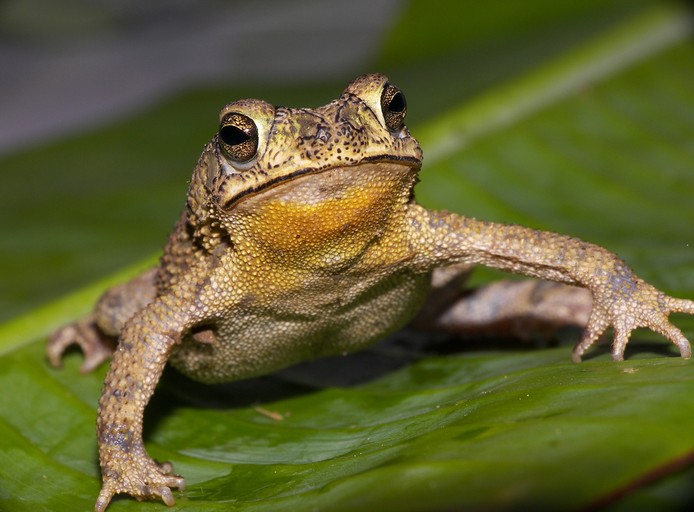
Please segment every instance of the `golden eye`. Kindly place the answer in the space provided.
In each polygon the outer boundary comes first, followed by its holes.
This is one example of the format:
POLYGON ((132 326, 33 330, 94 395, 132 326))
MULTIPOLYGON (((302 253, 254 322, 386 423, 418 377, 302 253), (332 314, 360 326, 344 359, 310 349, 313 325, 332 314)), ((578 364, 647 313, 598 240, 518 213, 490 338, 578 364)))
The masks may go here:
POLYGON ((258 147, 258 131, 255 122, 250 118, 242 114, 236 113, 229 113, 221 122, 218 134, 218 139, 221 147, 224 152, 230 159, 240 163, 245 162, 251 159, 256 155, 258 147))
POLYGON ((387 82, 383 90, 381 98, 381 108, 385 123, 387 128, 392 131, 400 130, 403 126, 407 110, 407 103, 404 94, 396 87, 387 82))

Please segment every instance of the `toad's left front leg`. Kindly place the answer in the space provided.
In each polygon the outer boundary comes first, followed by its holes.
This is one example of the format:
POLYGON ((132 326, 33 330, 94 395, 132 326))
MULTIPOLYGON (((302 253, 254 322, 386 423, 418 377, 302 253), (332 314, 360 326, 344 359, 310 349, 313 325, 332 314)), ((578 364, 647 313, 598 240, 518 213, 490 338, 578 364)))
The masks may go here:
POLYGON ((414 205, 410 208, 410 224, 416 227, 411 242, 418 254, 416 262, 426 268, 455 263, 479 264, 512 272, 587 288, 593 294, 593 307, 585 330, 573 353, 573 360, 579 362, 583 354, 610 325, 614 329, 613 360, 622 360, 630 334, 636 328, 647 327, 663 335, 675 344, 684 358, 691 357, 690 344, 680 330, 668 321, 669 313, 676 312, 694 314, 694 301, 669 297, 635 275, 627 265, 615 255, 603 248, 574 238, 512 225, 505 225, 479 221, 447 212, 431 212, 414 205))

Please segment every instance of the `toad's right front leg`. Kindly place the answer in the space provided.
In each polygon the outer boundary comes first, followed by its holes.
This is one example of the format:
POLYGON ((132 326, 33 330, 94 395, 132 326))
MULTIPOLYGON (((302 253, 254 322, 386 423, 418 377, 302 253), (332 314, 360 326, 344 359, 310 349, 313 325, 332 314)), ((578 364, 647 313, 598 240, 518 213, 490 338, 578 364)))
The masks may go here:
POLYGON ((99 404, 97 431, 103 484, 95 506, 96 512, 104 512, 114 494, 127 493, 138 499, 161 499, 169 506, 174 504, 171 488, 183 489, 185 483, 182 477, 170 474, 173 467, 167 463, 159 464, 147 455, 142 439, 143 413, 161 375, 171 350, 194 319, 187 318, 173 294, 169 294, 155 300, 128 321, 123 330, 106 379, 99 404))

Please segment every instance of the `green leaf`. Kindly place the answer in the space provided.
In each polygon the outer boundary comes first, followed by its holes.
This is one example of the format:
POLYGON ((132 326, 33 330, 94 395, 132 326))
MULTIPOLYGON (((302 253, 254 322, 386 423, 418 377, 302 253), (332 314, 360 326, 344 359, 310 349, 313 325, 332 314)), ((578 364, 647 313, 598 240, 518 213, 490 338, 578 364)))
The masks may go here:
MULTIPOLYGON (((154 458, 171 460, 188 481, 188 490, 178 495, 175 510, 309 510, 574 509, 609 504, 614 509, 682 509, 691 499, 687 478, 662 479, 691 462, 694 451, 694 418, 688 405, 694 389, 692 366, 656 335, 640 331, 630 345, 627 362, 613 363, 604 351, 579 366, 569 363, 569 347, 472 350, 461 341, 433 340, 427 347, 405 335, 361 354, 316 362, 272 376, 221 386, 200 386, 168 371, 146 413, 146 444, 154 458)), ((450 84, 418 80, 420 64, 430 57, 439 78, 450 72, 454 85, 462 72, 449 66, 494 35, 495 1, 475 9, 478 33, 441 34, 431 16, 422 18, 414 56, 402 39, 420 6, 413 3, 385 46, 382 60, 391 59, 412 107, 431 107, 410 129, 421 140, 426 156, 418 197, 430 207, 454 209, 478 217, 533 226, 579 236, 617 251, 644 277, 676 295, 694 297, 694 235, 691 199, 694 193, 694 55, 691 12, 678 4, 610 2, 608 22, 590 24, 603 10, 601 1, 567 10, 556 6, 501 44, 494 60, 503 71, 475 79, 490 86, 459 103, 451 103, 450 84), (534 34, 543 41, 527 43, 523 71, 509 78, 518 65, 500 57, 534 34), (558 37, 549 26, 579 26, 572 37, 558 37), (446 60, 435 59, 446 48, 446 60), (548 57, 550 45, 560 50, 548 57)), ((1 166, 12 170, 3 198, 23 231, 8 232, 3 259, 7 269, 14 311, 36 304, 25 292, 64 270, 79 283, 122 265, 160 246, 182 200, 185 181, 216 109, 230 98, 219 90, 187 94, 130 122, 4 159, 1 166), (49 175, 65 169, 65 181, 42 188, 22 181, 34 168, 49 175), (88 247, 97 242, 117 245, 118 253, 91 264, 103 252, 88 247), (143 232, 121 245, 112 231, 136 230, 143 232), (106 211, 105 229, 90 213, 106 211), (91 198, 78 195, 76 186, 85 182, 91 198), (28 269, 21 269, 11 255, 21 254, 28 269), (44 240, 55 230, 59 249, 44 240), (181 127, 181 118, 206 130, 181 127), (143 215, 150 223, 134 224, 143 215), (41 168, 49 160, 57 167, 41 168)), ((105 368, 86 376, 79 375, 80 354, 70 353, 62 370, 49 369, 43 359, 43 337, 57 325, 85 313, 100 290, 149 264, 151 260, 6 322, 0 332, 0 510, 90 510, 100 486, 94 429, 97 402, 105 368)), ((322 86, 303 91, 239 91, 239 96, 275 97, 284 104, 307 94, 314 105, 340 90, 322 86)), ((125 499, 116 500, 108 510, 163 510, 163 505, 125 499)), ((680 316, 675 322, 694 340, 694 318, 680 316)), ((66 283, 52 282, 44 298, 66 289, 66 283)), ((480 282, 497 275, 483 272, 480 282)), ((561 4, 536 2, 535 7, 561 4)))

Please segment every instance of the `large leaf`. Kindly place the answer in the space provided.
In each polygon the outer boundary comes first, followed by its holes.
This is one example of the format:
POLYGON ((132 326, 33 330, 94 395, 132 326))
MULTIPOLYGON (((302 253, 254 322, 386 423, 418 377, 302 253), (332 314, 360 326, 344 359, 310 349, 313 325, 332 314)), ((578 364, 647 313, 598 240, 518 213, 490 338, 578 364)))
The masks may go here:
MULTIPOLYGON (((581 365, 569 364, 569 349, 465 351, 465 345, 444 340, 424 349, 417 338, 401 337, 364 354, 318 362, 274 376, 225 386, 196 386, 173 372, 166 375, 147 412, 147 446, 153 457, 172 460, 188 481, 189 489, 178 497, 177 510, 426 510, 466 508, 565 509, 612 504, 618 508, 682 508, 690 498, 686 479, 671 479, 657 487, 645 487, 689 463, 694 452, 694 417, 689 402, 694 386, 691 364, 650 333, 640 333, 631 344, 627 363, 614 364, 605 353, 581 365)), ((487 92, 442 112, 438 98, 426 123, 410 127, 422 141, 427 156, 418 195, 429 206, 452 208, 478 217, 515 222, 578 235, 618 251, 645 277, 671 292, 694 297, 694 237, 690 199, 694 190, 694 48, 685 40, 693 34, 687 10, 669 5, 638 10, 601 31, 580 30, 584 40, 574 50, 556 43, 562 54, 545 64, 531 66, 514 79, 505 78, 487 92)), ((98 283, 72 296, 12 320, 0 328, 0 415, 0 510, 82 510, 92 508, 99 484, 93 424, 104 368, 89 376, 78 376, 79 354, 70 354, 62 371, 47 368, 42 357, 43 333, 85 311, 104 283, 98 283)), ((138 180, 140 175, 122 176, 115 170, 141 159, 149 165, 191 166, 204 134, 187 133, 194 143, 172 147, 166 156, 143 149, 115 158, 108 145, 133 145, 138 138, 122 126, 6 160, 4 164, 22 170, 85 152, 74 182, 36 192, 45 203, 58 192, 79 224, 90 211, 73 191, 76 182, 99 188, 102 180, 138 180)), ((176 196, 186 187, 170 176, 148 179, 124 208, 117 208, 117 189, 100 202, 103 207, 114 207, 113 226, 143 214, 137 210, 152 202, 175 218, 176 196), (173 190, 171 196, 154 194, 158 186, 173 190)), ((203 106, 211 111, 229 98, 219 93, 189 95, 137 120, 139 128, 166 139, 168 125, 203 106)), ((460 37, 449 43, 432 36, 431 56, 445 44, 449 51, 438 76, 471 44, 460 37)), ((440 79, 424 88, 416 83, 407 97, 414 108, 436 94, 440 79)), ((115 501, 111 510, 162 509, 162 504, 115 501)), ((20 222, 50 222, 43 211, 34 211, 20 222)), ((694 339, 694 320, 678 317, 677 322, 694 339)), ((405 81, 417 71, 401 63, 398 71, 405 81)), ((41 241, 29 238, 22 247, 27 251, 41 241)), ((587 3, 584 20, 598 8, 587 3)))

